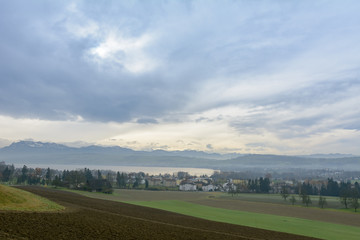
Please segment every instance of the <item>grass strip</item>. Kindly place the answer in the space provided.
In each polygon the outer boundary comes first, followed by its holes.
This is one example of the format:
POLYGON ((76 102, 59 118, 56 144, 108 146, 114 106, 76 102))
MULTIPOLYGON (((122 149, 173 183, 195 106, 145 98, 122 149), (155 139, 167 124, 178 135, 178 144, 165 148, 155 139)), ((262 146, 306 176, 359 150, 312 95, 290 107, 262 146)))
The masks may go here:
POLYGON ((26 191, 7 186, 1 185, 0 183, 0 210, 19 211, 34 211, 38 212, 51 211, 59 211, 64 209, 64 207, 57 204, 47 199, 31 193, 26 191))

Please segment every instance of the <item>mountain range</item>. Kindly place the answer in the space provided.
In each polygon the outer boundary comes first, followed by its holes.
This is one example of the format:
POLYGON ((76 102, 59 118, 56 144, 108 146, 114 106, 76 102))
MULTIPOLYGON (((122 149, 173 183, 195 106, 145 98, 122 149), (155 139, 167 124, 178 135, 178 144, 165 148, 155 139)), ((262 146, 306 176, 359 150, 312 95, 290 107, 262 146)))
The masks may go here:
POLYGON ((25 141, 19 141, 0 149, 0 161, 17 164, 51 164, 82 165, 87 168, 92 165, 117 166, 136 166, 169 167, 183 167, 206 168, 225 170, 241 170, 253 168, 272 169, 289 169, 293 168, 320 169, 330 168, 331 169, 360 170, 360 157, 351 155, 333 154, 321 154, 301 156, 270 155, 252 154, 242 154, 234 153, 228 154, 210 153, 199 151, 188 150, 182 151, 166 151, 162 150, 146 151, 137 151, 127 148, 116 146, 109 147, 93 145, 79 148, 71 147, 61 144, 45 142, 25 141))

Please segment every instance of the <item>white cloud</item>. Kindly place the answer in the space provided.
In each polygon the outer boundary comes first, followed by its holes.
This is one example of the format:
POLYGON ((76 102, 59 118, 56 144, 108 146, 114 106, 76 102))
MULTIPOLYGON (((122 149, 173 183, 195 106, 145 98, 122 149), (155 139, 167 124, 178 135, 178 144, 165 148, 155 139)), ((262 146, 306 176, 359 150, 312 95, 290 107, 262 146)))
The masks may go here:
POLYGON ((88 54, 89 54, 90 59, 94 60, 100 65, 111 63, 115 63, 123 66, 124 68, 132 73, 141 73, 153 70, 158 64, 156 59, 152 59, 146 52, 146 49, 154 38, 150 34, 145 34, 139 37, 126 37, 112 30, 104 39, 99 45, 89 50, 88 54))
POLYGON ((68 13, 64 21, 66 22, 64 24, 67 31, 74 36, 80 38, 85 38, 93 36, 99 33, 99 26, 96 22, 91 19, 87 17, 78 9, 77 5, 74 2, 69 5, 67 9, 68 13))
POLYGON ((10 140, 6 139, 0 138, 0 148, 10 145, 12 142, 10 140))

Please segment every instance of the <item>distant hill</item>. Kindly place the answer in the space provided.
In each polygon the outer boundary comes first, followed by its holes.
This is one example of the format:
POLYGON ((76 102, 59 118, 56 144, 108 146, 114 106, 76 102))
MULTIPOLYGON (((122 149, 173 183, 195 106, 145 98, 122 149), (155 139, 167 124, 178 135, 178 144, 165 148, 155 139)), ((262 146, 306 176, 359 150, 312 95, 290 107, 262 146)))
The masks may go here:
POLYGON ((317 154, 305 155, 301 155, 298 157, 313 158, 344 158, 355 157, 357 156, 350 154, 346 154, 334 153, 332 154, 317 154))
POLYGON ((110 146, 112 147, 92 145, 84 147, 76 148, 67 146, 62 144, 52 143, 48 143, 29 141, 19 141, 1 149, 0 147, 0 153, 36 153, 40 152, 45 153, 45 152, 58 153, 86 153, 113 153, 129 155, 141 155, 164 156, 174 156, 196 158, 201 158, 221 160, 229 159, 241 156, 243 155, 241 154, 234 153, 228 154, 208 153, 200 151, 189 150, 179 151, 166 151, 162 150, 146 151, 135 151, 131 149, 119 147, 120 146, 110 146))
POLYGON ((88 166, 95 165, 140 166, 165 167, 184 167, 207 168, 225 170, 241 170, 253 168, 272 169, 288 169, 292 168, 319 169, 329 168, 333 169, 356 170, 360 170, 360 157, 336 154, 331 155, 291 156, 278 155, 240 154, 222 154, 188 150, 184 151, 165 151, 161 150, 149 151, 135 151, 131 149, 115 146, 111 147, 97 146, 94 145, 85 147, 76 148, 54 143, 27 141, 14 142, 9 146, 0 149, 0 161, 5 161, 6 163, 25 164, 72 164, 88 166))
POLYGON ((182 151, 165 151, 161 150, 149 151, 135 151, 131 149, 115 146, 111 147, 97 146, 94 145, 85 147, 75 148, 60 144, 29 141, 21 141, 13 143, 9 146, 0 149, 0 161, 5 161, 8 163, 19 163, 24 164, 28 163, 72 164, 103 165, 117 165, 140 166, 178 166, 182 167, 183 165, 190 166, 197 166, 198 162, 229 159, 240 156, 240 154, 227 154, 209 153, 198 151, 192 151, 188 150, 182 151))
POLYGON ((243 156, 233 159, 222 161, 221 168, 225 170, 225 169, 230 170, 235 167, 252 168, 284 169, 292 169, 296 168, 311 169, 330 169, 353 170, 360 170, 360 157, 354 157, 332 158, 322 158, 290 156, 274 155, 259 155, 255 154, 253 155, 249 155, 243 156))

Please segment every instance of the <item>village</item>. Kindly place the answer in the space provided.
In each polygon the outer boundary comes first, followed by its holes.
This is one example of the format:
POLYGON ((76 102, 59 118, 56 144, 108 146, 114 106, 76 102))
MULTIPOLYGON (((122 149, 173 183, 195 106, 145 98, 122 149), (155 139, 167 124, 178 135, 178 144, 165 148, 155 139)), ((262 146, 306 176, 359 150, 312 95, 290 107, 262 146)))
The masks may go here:
POLYGON ((97 191, 111 194, 114 188, 126 189, 158 191, 182 191, 227 192, 232 194, 247 193, 256 193, 281 194, 285 192, 291 194, 299 194, 305 192, 310 195, 340 196, 344 190, 359 189, 359 172, 345 172, 324 170, 320 172, 315 171, 313 177, 305 177, 283 174, 282 176, 275 173, 267 173, 262 175, 246 172, 229 172, 215 171, 211 176, 205 175, 197 176, 181 171, 170 174, 169 173, 163 174, 152 175, 142 172, 117 172, 109 170, 91 170, 88 168, 73 170, 64 170, 36 168, 29 168, 24 165, 22 168, 15 168, 14 165, 8 165, 4 162, 0 162, 0 181, 12 184, 31 185, 48 185, 88 191, 97 191))
POLYGON ((358 177, 341 178, 341 177, 333 179, 330 174, 321 173, 323 177, 319 178, 287 179, 289 178, 273 178, 271 174, 267 174, 263 177, 245 178, 241 178, 241 173, 229 172, 216 172, 210 176, 205 175, 201 176, 192 176, 185 172, 178 172, 173 174, 148 175, 143 173, 128 173, 127 180, 126 188, 132 188, 154 190, 192 191, 213 192, 211 191, 227 192, 231 194, 248 193, 257 193, 282 194, 285 192, 289 194, 299 194, 305 192, 310 195, 340 196, 345 189, 359 189, 358 177))

